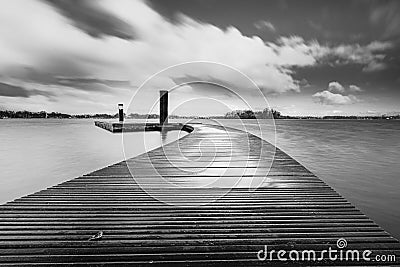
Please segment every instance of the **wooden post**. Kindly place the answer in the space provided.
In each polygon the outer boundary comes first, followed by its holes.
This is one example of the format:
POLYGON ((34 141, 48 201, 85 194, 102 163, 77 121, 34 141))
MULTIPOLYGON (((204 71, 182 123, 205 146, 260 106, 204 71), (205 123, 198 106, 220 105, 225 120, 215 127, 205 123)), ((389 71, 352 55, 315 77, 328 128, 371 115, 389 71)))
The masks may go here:
POLYGON ((168 91, 166 90, 160 90, 160 125, 168 124, 168 91))
POLYGON ((124 120, 123 104, 121 102, 119 105, 118 103, 119 115, 119 122, 121 122, 121 124, 124 120))

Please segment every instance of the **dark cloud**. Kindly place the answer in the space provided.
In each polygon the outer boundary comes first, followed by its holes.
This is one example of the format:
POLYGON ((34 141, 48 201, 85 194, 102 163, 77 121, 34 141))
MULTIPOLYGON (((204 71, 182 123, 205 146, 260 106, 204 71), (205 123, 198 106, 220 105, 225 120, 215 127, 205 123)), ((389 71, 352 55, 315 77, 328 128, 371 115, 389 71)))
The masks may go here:
MULTIPOLYGON (((324 37, 326 39, 342 39, 346 37, 346 35, 342 32, 336 31, 336 32, 325 29, 322 25, 315 22, 311 20, 308 20, 308 23, 311 29, 316 32, 320 35, 324 37)), ((349 34, 354 37, 355 39, 354 34, 349 34)))
POLYGON ((129 81, 115 80, 102 79, 92 78, 68 77, 56 77, 57 83, 55 84, 59 85, 82 90, 87 91, 95 91, 93 92, 99 91, 107 93, 114 93, 113 88, 130 88, 132 87, 129 81))
POLYGON ((24 97, 26 98, 30 96, 29 92, 25 89, 21 87, 8 84, 4 83, 0 83, 0 96, 15 97, 24 97))
POLYGON ((28 89, 22 87, 9 84, 0 82, 0 96, 11 97, 20 97, 27 98, 31 96, 38 95, 42 95, 48 97, 54 96, 51 93, 39 90, 34 89, 32 90, 26 90, 28 89))
POLYGON ((378 26, 380 25, 384 27, 383 34, 383 38, 398 37, 400 34, 400 1, 375 1, 372 6, 370 16, 370 20, 374 25, 378 26))
POLYGON ((50 4, 58 10, 62 14, 72 21, 73 25, 92 36, 97 38, 106 35, 118 37, 124 39, 134 39, 134 32, 132 27, 127 23, 111 14, 98 5, 97 6, 97 1, 89 0, 43 0, 50 4))
POLYGON ((56 80, 52 74, 46 72, 38 71, 34 68, 30 67, 28 67, 13 66, 8 68, 5 72, 6 73, 8 77, 19 80, 22 80, 26 82, 30 82, 42 84, 47 85, 55 84, 56 80))
POLYGON ((114 88, 128 88, 132 87, 129 81, 119 80, 101 79, 97 78, 73 77, 66 77, 58 75, 58 73, 51 73, 43 71, 40 71, 32 67, 26 67, 14 66, 16 67, 9 68, 6 72, 7 76, 13 79, 31 83, 38 83, 36 84, 63 86, 75 89, 87 91, 95 91, 112 92, 114 88))
POLYGON ((172 81, 179 87, 187 86, 191 88, 195 91, 202 94, 209 96, 224 96, 234 98, 241 98, 245 95, 247 96, 260 97, 262 92, 263 95, 269 94, 273 94, 278 93, 269 88, 265 87, 260 84, 255 85, 252 81, 245 78, 240 81, 232 82, 230 81, 229 76, 225 77, 214 77, 210 75, 199 76, 189 75, 185 75, 178 77, 171 77, 172 81), (261 92, 258 90, 259 88, 261 92))
POLYGON ((13 65, 8 65, 2 72, 5 77, 9 77, 17 80, 21 80, 28 82, 50 85, 57 84, 57 79, 55 78, 60 76, 67 77, 86 77, 91 76, 91 71, 89 66, 83 63, 77 59, 71 56, 64 55, 60 53, 59 55, 52 55, 49 57, 41 60, 39 64, 26 65, 22 65, 17 63, 13 65))
POLYGON ((186 76, 176 77, 172 78, 173 82, 180 87, 185 85, 190 87, 194 90, 206 94, 208 93, 212 95, 216 93, 232 97, 235 94, 231 91, 235 91, 234 86, 228 82, 212 77, 197 77, 190 75, 184 75, 186 76))
POLYGON ((62 77, 58 77, 57 79, 57 83, 61 85, 68 86, 84 85, 89 84, 102 84, 111 87, 130 87, 131 85, 129 81, 117 80, 102 79, 92 78, 80 78, 62 77))

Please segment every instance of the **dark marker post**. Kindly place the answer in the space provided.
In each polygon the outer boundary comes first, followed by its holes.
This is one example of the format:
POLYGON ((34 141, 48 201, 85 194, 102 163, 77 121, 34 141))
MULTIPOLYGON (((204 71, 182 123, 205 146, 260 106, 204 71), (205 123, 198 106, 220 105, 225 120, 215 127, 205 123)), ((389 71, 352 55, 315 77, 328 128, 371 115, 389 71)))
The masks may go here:
POLYGON ((160 125, 168 124, 168 91, 166 90, 160 90, 160 125))
POLYGON ((118 103, 119 115, 119 122, 123 122, 124 120, 123 104, 121 102, 119 105, 118 103))

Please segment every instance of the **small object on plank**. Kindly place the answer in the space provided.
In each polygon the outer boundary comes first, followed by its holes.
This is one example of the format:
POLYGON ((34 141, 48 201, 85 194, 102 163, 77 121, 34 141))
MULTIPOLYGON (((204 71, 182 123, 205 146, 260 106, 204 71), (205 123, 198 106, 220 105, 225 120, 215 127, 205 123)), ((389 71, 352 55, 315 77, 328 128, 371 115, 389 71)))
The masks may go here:
POLYGON ((99 232, 89 238, 88 241, 98 240, 102 238, 103 236, 103 231, 99 231, 99 232))

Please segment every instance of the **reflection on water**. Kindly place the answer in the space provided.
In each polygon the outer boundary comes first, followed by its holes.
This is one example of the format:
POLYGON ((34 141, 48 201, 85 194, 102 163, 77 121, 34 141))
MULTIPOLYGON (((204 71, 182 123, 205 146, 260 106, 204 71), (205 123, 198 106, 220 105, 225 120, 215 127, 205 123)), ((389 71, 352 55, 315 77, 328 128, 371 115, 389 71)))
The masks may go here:
POLYGON ((163 143, 165 143, 167 139, 168 131, 167 131, 163 129, 160 134, 161 134, 161 138, 163 143))

